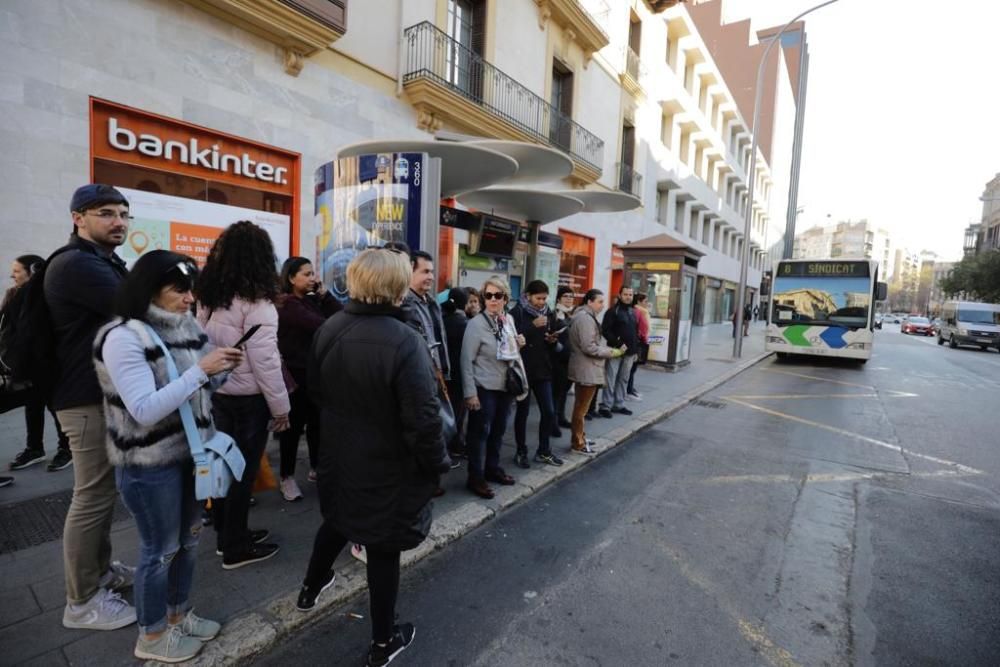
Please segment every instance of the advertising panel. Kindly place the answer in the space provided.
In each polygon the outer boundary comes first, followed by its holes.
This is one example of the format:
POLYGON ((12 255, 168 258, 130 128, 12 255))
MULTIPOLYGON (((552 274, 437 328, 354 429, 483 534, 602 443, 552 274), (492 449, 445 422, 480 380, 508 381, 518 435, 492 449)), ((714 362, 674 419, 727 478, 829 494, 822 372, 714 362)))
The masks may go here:
POLYGON ((380 153, 336 160, 321 167, 315 173, 315 213, 321 230, 319 244, 321 276, 336 298, 347 301, 346 267, 356 254, 369 247, 379 247, 388 242, 403 242, 413 249, 422 248, 422 219, 427 202, 427 155, 420 153, 380 153))
POLYGON ((649 346, 648 359, 654 361, 666 363, 669 357, 669 341, 671 320, 666 318, 650 317, 650 331, 648 340, 649 346))
POLYGON ((273 241, 279 266, 289 255, 289 230, 291 222, 289 216, 124 188, 118 188, 128 200, 133 218, 125 244, 118 250, 118 254, 130 265, 144 253, 156 249, 165 249, 192 256, 200 267, 204 265, 212 245, 225 228, 236 221, 249 220, 265 229, 273 241))

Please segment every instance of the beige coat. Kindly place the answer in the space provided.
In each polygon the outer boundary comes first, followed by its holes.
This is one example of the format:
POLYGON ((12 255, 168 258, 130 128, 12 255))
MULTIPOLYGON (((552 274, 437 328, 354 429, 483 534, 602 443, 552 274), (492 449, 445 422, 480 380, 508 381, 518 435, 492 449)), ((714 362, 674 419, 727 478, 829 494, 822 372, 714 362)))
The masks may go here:
POLYGON ((569 380, 584 385, 605 385, 605 359, 611 358, 613 350, 606 345, 599 324, 589 308, 583 306, 573 315, 569 333, 570 358, 568 372, 569 380))

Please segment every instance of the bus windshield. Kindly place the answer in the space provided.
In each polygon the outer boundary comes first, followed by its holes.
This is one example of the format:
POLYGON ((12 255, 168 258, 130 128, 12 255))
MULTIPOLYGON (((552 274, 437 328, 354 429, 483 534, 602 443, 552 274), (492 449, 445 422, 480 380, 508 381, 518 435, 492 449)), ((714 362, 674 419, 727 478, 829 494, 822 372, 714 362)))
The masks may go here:
POLYGON ((871 300, 871 278, 856 277, 780 276, 775 280, 774 289, 772 322, 780 326, 799 324, 824 326, 867 327, 871 300))
POLYGON ((959 309, 957 316, 957 320, 963 323, 978 324, 987 324, 1000 325, 1000 312, 996 312, 987 310, 973 309, 959 309))

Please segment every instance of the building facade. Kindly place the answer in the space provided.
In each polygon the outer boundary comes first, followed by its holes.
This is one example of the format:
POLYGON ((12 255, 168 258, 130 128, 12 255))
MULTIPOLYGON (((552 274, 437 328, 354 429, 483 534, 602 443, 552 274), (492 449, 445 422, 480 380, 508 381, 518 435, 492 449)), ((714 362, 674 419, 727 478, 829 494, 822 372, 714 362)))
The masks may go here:
POLYGON ((891 277, 894 264, 889 232, 865 220, 855 222, 849 221, 839 222, 833 225, 815 226, 796 235, 794 245, 793 258, 801 259, 841 258, 868 259, 879 262, 881 280, 888 281, 891 277))
POLYGON ((977 231, 977 237, 976 254, 990 250, 1000 249, 1000 174, 997 174, 986 186, 981 197, 983 208, 981 222, 977 231))
POLYGON ((921 271, 921 259, 920 254, 903 248, 897 248, 894 253, 892 276, 889 283, 889 296, 888 301, 890 308, 894 311, 915 313, 920 311, 920 305, 918 299, 921 271))
POLYGON ((0 132, 4 173, 0 224, 5 240, 3 262, 28 252, 46 255, 64 242, 70 228, 68 201, 77 185, 101 179, 129 189, 132 196, 182 199, 185 214, 214 220, 186 228, 151 222, 122 249, 135 257, 147 248, 168 247, 199 255, 210 245, 212 224, 250 217, 270 226, 279 255, 315 255, 322 229, 314 210, 312 174, 343 146, 371 139, 426 139, 474 136, 529 141, 563 150, 573 161, 573 173, 550 188, 624 190, 639 197, 643 206, 627 213, 574 215, 543 227, 561 238, 563 264, 583 283, 612 291, 621 281, 620 246, 664 231, 703 253, 695 305, 695 324, 726 320, 735 306, 742 244, 751 245, 748 291, 756 294, 782 240, 795 106, 790 75, 780 52, 770 100, 769 133, 754 174, 748 174, 750 138, 747 118, 685 5, 597 0, 503 0, 461 0, 260 0, 251 4, 224 0, 108 0, 81 8, 75 0, 15 4, 3 12, 8 29, 0 41, 5 127, 0 132), (752 214, 750 239, 743 238, 745 212, 752 214), (755 178, 755 201, 746 201, 749 178, 755 178), (78 39, 80 35, 114 35, 107 39, 78 39))

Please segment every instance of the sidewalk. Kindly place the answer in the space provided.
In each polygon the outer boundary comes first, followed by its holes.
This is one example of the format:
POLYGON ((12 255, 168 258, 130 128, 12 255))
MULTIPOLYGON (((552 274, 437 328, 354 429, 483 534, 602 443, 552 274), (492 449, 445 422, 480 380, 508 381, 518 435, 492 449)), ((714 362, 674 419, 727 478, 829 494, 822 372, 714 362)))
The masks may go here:
MULTIPOLYGON (((273 540, 282 546, 279 554, 271 560, 234 571, 223 571, 214 551, 216 537, 209 527, 200 543, 193 600, 199 614, 225 623, 222 635, 205 648, 192 665, 231 664, 261 652, 283 636, 325 615, 365 587, 364 570, 346 554, 337 562, 338 580, 332 594, 311 614, 298 613, 293 607, 320 520, 315 486, 305 481, 308 468, 303 444, 297 475, 306 498, 296 503, 285 503, 277 492, 258 493, 258 506, 250 512, 251 527, 271 529, 273 540)), ((93 632, 63 629, 61 622, 64 600, 62 542, 57 540, 0 554, 0 644, 3 664, 56 665, 134 665, 135 626, 112 632, 93 632)), ((675 373, 641 369, 635 381, 645 400, 627 404, 637 414, 587 422, 587 435, 597 440, 597 452, 606 452, 649 424, 669 416, 763 358, 763 324, 753 326, 751 336, 744 339, 743 360, 731 362, 731 325, 727 323, 693 328, 691 365, 675 373)), ((429 555, 557 479, 590 462, 590 458, 566 454, 562 468, 535 465, 526 472, 513 466, 512 425, 505 443, 504 466, 518 481, 512 487, 495 487, 497 498, 487 502, 474 497, 464 489, 465 471, 459 467, 441 482, 448 494, 435 501, 434 522, 430 537, 417 549, 403 554, 404 567, 429 555)), ((133 521, 122 515, 113 527, 114 558, 135 564, 139 545, 133 521)), ((8 496, 0 495, 0 535, 6 536, 13 509, 8 496)), ((55 476, 70 489, 72 475, 45 472, 37 467, 27 472, 37 476, 55 476)), ((564 428, 564 437, 553 441, 553 449, 562 456, 569 445, 569 435, 564 428)), ((537 406, 528 425, 529 449, 533 450, 537 406)), ((29 485, 30 475, 15 473, 18 485, 29 485)), ((271 461, 277 463, 276 443, 270 443, 271 461)), ((55 483, 45 479, 45 493, 50 493, 55 483)), ((4 415, 0 427, 8 425, 11 415, 4 415)), ((16 503, 19 513, 32 504, 16 503)), ((5 455, 10 443, 4 442, 0 452, 5 455)), ((20 411, 11 414, 23 422, 20 411)), ((13 429, 4 429, 6 441, 13 429)))

